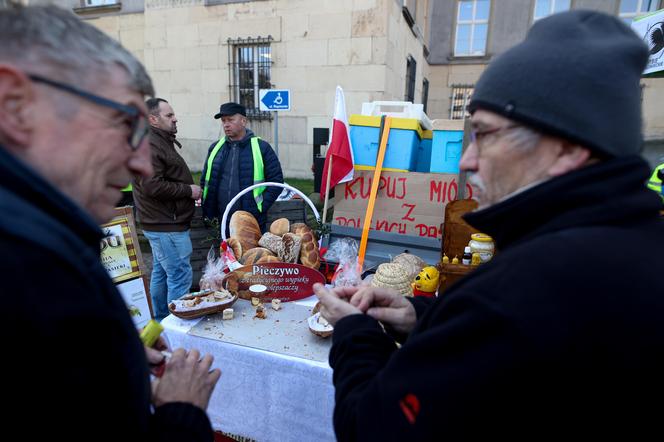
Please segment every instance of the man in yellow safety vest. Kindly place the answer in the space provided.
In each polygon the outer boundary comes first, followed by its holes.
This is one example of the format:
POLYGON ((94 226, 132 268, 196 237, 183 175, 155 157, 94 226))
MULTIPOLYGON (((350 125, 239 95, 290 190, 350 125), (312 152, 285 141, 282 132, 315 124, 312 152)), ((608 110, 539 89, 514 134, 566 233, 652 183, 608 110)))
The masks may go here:
MULTIPOLYGON (((235 196, 251 185, 266 182, 274 182, 283 183, 282 169, 278 158, 270 144, 256 136, 247 126, 246 108, 239 104, 231 102, 221 105, 220 110, 213 118, 221 120, 224 136, 210 145, 201 178, 203 216, 210 219, 217 218, 220 222, 227 206, 235 196)), ((278 197, 282 189, 277 187, 258 187, 240 197, 234 204, 229 212, 228 221, 236 210, 249 211, 256 219, 264 232, 267 220, 266 212, 278 197)))

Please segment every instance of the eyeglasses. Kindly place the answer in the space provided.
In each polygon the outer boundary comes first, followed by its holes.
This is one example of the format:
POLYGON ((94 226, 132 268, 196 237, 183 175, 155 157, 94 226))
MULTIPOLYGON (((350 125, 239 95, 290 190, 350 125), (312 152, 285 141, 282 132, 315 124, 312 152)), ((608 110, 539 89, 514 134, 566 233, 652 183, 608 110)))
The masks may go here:
POLYGON ((483 143, 487 136, 493 134, 497 134, 501 132, 509 130, 520 127, 519 125, 510 125, 506 126, 480 131, 474 129, 470 131, 470 138, 472 143, 476 144, 477 148, 480 149, 485 147, 483 143))
POLYGON ((45 84, 78 96, 96 104, 116 110, 123 113, 128 116, 128 121, 130 124, 130 134, 127 140, 129 145, 134 152, 138 149, 149 132, 149 123, 146 117, 137 107, 123 104, 95 95, 72 86, 37 75, 30 74, 28 76, 32 81, 45 84))

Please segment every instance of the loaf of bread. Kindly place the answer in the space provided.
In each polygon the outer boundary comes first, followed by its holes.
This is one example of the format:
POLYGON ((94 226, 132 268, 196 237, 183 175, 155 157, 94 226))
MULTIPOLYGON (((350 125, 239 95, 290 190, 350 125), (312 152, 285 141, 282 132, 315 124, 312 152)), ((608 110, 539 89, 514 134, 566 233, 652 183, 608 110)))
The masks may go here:
POLYGON ((306 224, 302 223, 293 223, 290 229, 291 233, 293 233, 301 236, 308 232, 313 233, 311 228, 306 224))
POLYGON ((264 255, 255 262, 257 264, 277 263, 281 262, 281 260, 277 257, 276 256, 264 255))
POLYGON ((271 251, 276 255, 279 256, 281 250, 283 246, 282 239, 281 237, 267 231, 258 241, 258 245, 271 251))
POLYGON ((258 241, 261 237, 261 230, 256 220, 251 213, 244 211, 236 211, 231 218, 229 227, 230 231, 230 237, 238 239, 241 245, 243 254, 258 245, 258 241))
POLYGON ((279 259, 286 263, 296 263, 298 259, 300 254, 301 244, 301 236, 291 233, 285 233, 282 238, 282 247, 278 254, 279 259))
POLYGON ((243 251, 241 243, 238 239, 234 237, 230 237, 227 241, 228 247, 232 250, 233 254, 237 260, 241 260, 243 253, 243 251))
POLYGON ((274 253, 269 250, 265 248, 260 247, 256 247, 249 250, 243 255, 242 261, 241 259, 242 264, 247 265, 252 265, 256 263, 260 259, 263 257, 268 256, 276 257, 274 253))
POLYGON ((306 232, 301 237, 300 260, 301 264, 313 269, 318 270, 320 266, 320 257, 319 253, 318 244, 311 232, 306 232))
POLYGON ((274 221, 271 225, 269 231, 271 233, 280 237, 289 232, 290 230, 290 221, 286 218, 281 218, 274 221))

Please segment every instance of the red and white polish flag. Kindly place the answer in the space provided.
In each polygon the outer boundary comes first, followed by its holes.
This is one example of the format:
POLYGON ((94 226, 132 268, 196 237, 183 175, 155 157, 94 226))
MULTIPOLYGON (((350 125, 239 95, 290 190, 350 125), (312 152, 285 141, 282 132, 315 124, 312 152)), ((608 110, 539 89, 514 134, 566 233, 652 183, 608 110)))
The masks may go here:
POLYGON ((332 166, 330 182, 330 189, 333 189, 337 184, 349 181, 353 178, 354 166, 354 161, 350 138, 350 133, 346 111, 344 94, 341 86, 336 86, 335 107, 332 131, 323 170, 320 195, 322 201, 328 191, 326 184, 328 169, 332 161, 332 166))

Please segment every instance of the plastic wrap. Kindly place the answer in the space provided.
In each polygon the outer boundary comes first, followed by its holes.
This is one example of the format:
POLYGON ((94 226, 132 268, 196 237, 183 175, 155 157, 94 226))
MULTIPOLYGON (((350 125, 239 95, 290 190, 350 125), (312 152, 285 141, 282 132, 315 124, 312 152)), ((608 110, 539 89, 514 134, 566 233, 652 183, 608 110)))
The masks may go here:
POLYGON ((324 259, 339 262, 332 280, 333 287, 346 286, 357 286, 362 282, 361 277, 361 270, 358 261, 358 242, 350 238, 343 238, 330 245, 325 255, 324 259))
POLYGON ((223 289, 223 279, 228 267, 225 256, 223 254, 218 259, 215 255, 215 248, 214 246, 210 248, 207 257, 207 263, 204 269, 199 285, 201 290, 211 289, 214 290, 219 290, 223 289))

